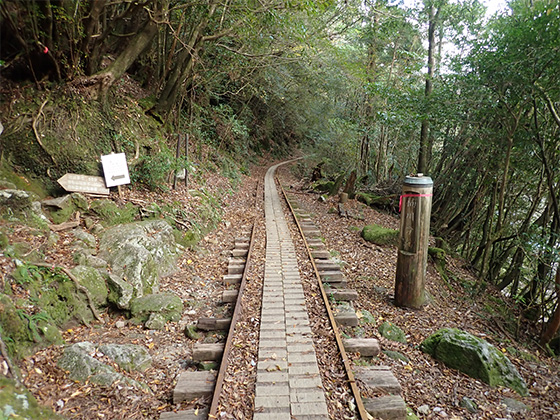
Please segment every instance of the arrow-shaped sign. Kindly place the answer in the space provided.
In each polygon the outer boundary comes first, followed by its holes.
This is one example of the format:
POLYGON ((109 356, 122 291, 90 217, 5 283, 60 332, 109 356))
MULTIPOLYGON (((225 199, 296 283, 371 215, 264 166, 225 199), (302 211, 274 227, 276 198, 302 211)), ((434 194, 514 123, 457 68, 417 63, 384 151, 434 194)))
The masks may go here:
POLYGON ((101 177, 67 173, 57 181, 66 191, 73 192, 79 192, 105 195, 109 195, 110 191, 105 185, 104 179, 101 177))
POLYGON ((117 154, 103 155, 101 158, 105 179, 106 187, 112 187, 131 183, 130 182, 130 178, 125 153, 119 153, 117 154))

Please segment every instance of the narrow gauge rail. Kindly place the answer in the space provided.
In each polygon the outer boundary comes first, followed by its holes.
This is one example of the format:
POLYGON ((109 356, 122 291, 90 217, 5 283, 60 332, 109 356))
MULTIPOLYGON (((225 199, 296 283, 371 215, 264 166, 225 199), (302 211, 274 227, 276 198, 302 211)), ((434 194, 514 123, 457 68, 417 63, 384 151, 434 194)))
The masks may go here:
MULTIPOLYGON (((308 420, 329 420, 329 413, 320 374, 313 337, 295 250, 274 177, 276 169, 289 161, 269 167, 264 182, 264 201, 266 236, 266 252, 259 333, 259 345, 254 390, 254 420, 289 420, 301 418, 308 420)), ((228 370, 233 339, 242 309, 243 293, 246 287, 248 267, 252 264, 251 257, 256 229, 253 225, 250 243, 235 306, 219 371, 214 383, 211 402, 207 411, 194 410, 162 414, 161 420, 221 419, 219 411, 220 399, 227 383, 224 379, 228 370)), ((371 418, 364 405, 347 357, 326 292, 321 283, 319 271, 313 260, 311 247, 305 241, 304 229, 297 219, 296 212, 283 192, 301 233, 313 267, 338 348, 340 363, 344 365, 346 377, 352 395, 348 398, 355 406, 355 418, 364 420, 371 418)))

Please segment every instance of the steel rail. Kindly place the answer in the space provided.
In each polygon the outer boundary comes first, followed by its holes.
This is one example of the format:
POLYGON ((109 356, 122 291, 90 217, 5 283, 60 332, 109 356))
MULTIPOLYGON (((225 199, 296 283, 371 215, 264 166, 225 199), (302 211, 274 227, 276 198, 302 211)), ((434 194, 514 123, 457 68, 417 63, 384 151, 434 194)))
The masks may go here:
MULTIPOLYGON (((251 229, 249 250, 248 251, 240 285, 238 291, 236 302, 229 329, 220 366, 218 373, 210 407, 208 414, 208 418, 211 419, 217 418, 219 401, 223 388, 224 380, 227 368, 229 364, 229 357, 231 352, 235 330, 238 321, 243 308, 242 299, 246 284, 247 275, 250 265, 253 246, 254 243, 256 220, 251 229)), ((257 183, 255 198, 255 209, 258 204, 258 193, 261 182, 257 183)))
POLYGON ((335 338, 345 369, 346 373, 356 404, 359 415, 362 420, 367 420, 371 417, 366 410, 358 387, 353 373, 351 369, 348 357, 344 347, 336 321, 330 305, 328 297, 321 281, 320 275, 314 259, 300 223, 282 185, 277 178, 278 183, 282 191, 283 195, 297 226, 306 248, 308 256, 311 262, 321 293, 323 300, 335 338))

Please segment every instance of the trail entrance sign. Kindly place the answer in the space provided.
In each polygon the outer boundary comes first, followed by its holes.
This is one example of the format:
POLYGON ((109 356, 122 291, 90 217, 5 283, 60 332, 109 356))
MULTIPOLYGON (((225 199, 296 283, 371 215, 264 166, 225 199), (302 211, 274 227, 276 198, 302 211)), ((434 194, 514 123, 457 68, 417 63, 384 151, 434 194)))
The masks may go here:
POLYGON ((78 192, 105 195, 109 195, 110 191, 106 186, 103 177, 68 173, 59 179, 58 182, 67 192, 78 192))
POLYGON ((122 153, 106 155, 101 156, 101 161, 103 168, 106 186, 111 187, 128 184, 130 183, 130 178, 125 154, 122 153))

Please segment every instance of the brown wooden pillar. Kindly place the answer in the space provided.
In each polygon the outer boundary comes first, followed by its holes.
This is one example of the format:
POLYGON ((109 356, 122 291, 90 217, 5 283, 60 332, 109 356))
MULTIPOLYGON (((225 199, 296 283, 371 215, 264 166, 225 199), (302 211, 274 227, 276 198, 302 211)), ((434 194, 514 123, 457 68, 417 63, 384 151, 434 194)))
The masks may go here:
POLYGON ((425 303, 425 294, 424 290, 428 249, 428 243, 432 198, 433 183, 431 178, 420 174, 414 176, 407 176, 403 185, 403 193, 400 200, 401 215, 395 288, 395 305, 413 308, 419 308, 425 303))

